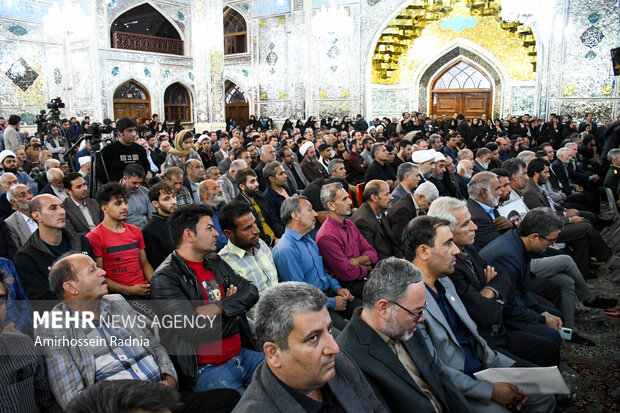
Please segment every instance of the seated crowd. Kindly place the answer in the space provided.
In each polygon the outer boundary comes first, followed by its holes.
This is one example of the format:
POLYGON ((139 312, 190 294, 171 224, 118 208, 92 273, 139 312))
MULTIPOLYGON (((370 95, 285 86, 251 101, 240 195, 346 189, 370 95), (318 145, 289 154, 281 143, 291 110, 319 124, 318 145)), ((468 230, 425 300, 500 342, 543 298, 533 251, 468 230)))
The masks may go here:
POLYGON ((244 129, 228 125, 225 131, 168 130, 158 119, 105 121, 116 129, 96 149, 87 137, 72 154, 69 150, 85 133, 89 123, 70 118, 31 138, 20 131, 20 116, 1 119, 0 186, 0 298, 2 396, 8 411, 137 412, 181 411, 248 412, 508 412, 554 412, 557 399, 552 395, 526 394, 513 383, 482 381, 473 374, 489 368, 559 366, 562 342, 561 327, 573 329, 570 345, 596 345, 575 328, 575 310, 579 301, 588 308, 616 308, 617 299, 594 295, 585 280, 605 274, 612 251, 598 232, 611 222, 601 218, 600 203, 610 192, 617 203, 620 189, 620 119, 597 126, 590 113, 580 125, 552 114, 548 122, 527 115, 499 120, 427 117, 415 112, 368 122, 362 117, 293 124, 287 119, 279 133, 270 122, 252 122, 244 129), (54 314, 63 327, 33 326, 33 312, 54 314), (140 316, 151 322, 112 328, 101 320, 140 316), (190 324, 155 326, 152 321, 166 315, 190 324), (58 338, 104 344, 69 346, 58 338), (71 324, 72 318, 96 320, 95 326, 71 324), (148 340, 118 343, 110 337, 148 340), (211 320, 209 328, 198 321, 211 320))

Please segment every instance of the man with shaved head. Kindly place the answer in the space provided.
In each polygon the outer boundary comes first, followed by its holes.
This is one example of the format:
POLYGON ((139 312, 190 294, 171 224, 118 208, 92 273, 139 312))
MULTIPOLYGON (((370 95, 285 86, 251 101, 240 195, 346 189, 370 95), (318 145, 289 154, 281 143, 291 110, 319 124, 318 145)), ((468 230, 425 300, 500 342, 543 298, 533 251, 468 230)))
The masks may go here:
POLYGON ((40 303, 40 308, 48 310, 57 303, 58 297, 50 290, 48 276, 52 263, 64 254, 72 251, 93 256, 92 250, 88 239, 83 236, 76 236, 65 229, 66 216, 65 211, 59 198, 49 194, 41 194, 31 199, 29 208, 32 219, 38 224, 38 228, 17 253, 13 260, 29 298, 33 303, 37 300, 50 300, 46 303, 40 303))

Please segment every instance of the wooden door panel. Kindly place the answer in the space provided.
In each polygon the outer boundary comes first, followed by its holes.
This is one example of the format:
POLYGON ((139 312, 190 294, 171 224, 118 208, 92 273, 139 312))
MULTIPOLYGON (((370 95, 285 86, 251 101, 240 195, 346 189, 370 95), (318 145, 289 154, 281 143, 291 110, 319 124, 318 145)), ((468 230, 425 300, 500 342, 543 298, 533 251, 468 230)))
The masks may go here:
POLYGON ((117 120, 124 117, 128 117, 129 115, 129 108, 127 104, 114 104, 114 119, 117 120))
POLYGON ((436 114, 440 116, 445 114, 449 117, 456 113, 463 113, 467 120, 476 117, 480 117, 483 113, 491 117, 491 92, 456 92, 452 93, 433 93, 432 97, 431 114, 436 114))
POLYGON ((483 114, 487 114, 487 116, 490 116, 490 102, 491 98, 490 93, 463 93, 463 97, 462 101, 463 105, 461 114, 462 112, 468 120, 475 117, 479 117, 483 114))
POLYGON ((460 103, 461 97, 459 93, 442 93, 440 94, 436 93, 433 97, 433 101, 434 111, 432 111, 438 115, 444 115, 442 114, 450 115, 454 113, 459 113, 460 103))

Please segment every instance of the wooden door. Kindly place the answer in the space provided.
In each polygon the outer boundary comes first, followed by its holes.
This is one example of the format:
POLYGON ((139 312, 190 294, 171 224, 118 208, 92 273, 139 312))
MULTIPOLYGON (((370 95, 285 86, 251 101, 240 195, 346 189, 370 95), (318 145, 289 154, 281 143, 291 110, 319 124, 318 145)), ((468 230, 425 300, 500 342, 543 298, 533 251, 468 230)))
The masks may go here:
POLYGON ((117 120, 123 117, 138 118, 151 118, 150 103, 150 96, 147 90, 140 84, 132 80, 131 80, 121 85, 115 90, 113 99, 114 117, 117 120))
POLYGON ((240 125, 244 126, 247 125, 249 118, 249 106, 246 102, 245 104, 226 104, 226 117, 227 119, 231 118, 235 123, 235 125, 240 125))

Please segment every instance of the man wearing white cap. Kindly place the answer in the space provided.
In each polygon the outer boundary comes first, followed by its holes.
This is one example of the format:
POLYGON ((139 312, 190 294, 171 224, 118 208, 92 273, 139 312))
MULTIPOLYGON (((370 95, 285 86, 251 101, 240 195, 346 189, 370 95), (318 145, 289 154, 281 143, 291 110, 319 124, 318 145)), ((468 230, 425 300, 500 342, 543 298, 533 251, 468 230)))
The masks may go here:
POLYGON ((310 183, 311 182, 320 178, 329 178, 324 170, 325 169, 320 166, 319 162, 314 145, 311 141, 306 141, 300 148, 299 152, 303 159, 300 165, 303 173, 310 183))
POLYGON ((418 166, 420 174, 420 183, 426 182, 427 179, 431 176, 432 172, 433 163, 435 162, 435 157, 436 151, 432 149, 424 150, 414 151, 412 154, 412 162, 418 166))
POLYGON ((3 150, 0 154, 0 167, 2 167, 2 173, 13 173, 17 178, 19 183, 28 186, 35 196, 38 192, 38 186, 34 180, 26 173, 18 170, 17 163, 17 158, 14 152, 7 150, 3 150))
POLYGON ((433 183, 437 188, 439 192, 440 196, 450 196, 446 189, 443 182, 442 183, 444 176, 447 172, 446 167, 446 157, 441 153, 436 151, 435 154, 434 162, 431 169, 431 175, 428 179, 428 181, 433 183))

